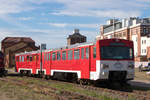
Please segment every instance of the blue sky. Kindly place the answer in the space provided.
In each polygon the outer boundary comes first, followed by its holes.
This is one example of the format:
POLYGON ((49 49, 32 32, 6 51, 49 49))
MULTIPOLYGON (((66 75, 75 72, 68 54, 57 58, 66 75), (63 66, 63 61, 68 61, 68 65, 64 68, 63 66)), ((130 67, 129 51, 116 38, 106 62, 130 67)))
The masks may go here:
POLYGON ((55 48, 66 45, 66 39, 68 35, 72 34, 74 29, 76 28, 80 29, 80 33, 87 36, 88 41, 94 41, 96 35, 100 34, 100 25, 105 24, 106 20, 116 17, 117 18, 139 17, 142 18, 146 17, 150 17, 150 0, 0 0, 0 40, 4 39, 7 36, 22 36, 31 37, 38 44, 42 43, 46 43, 47 44, 47 48, 55 48))

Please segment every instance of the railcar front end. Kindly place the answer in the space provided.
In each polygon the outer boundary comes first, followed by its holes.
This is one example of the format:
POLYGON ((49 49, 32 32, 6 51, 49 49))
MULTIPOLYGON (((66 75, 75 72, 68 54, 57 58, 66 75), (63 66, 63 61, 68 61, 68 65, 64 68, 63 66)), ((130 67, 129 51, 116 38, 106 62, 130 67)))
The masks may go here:
POLYGON ((92 72, 90 73, 92 78, 95 80, 102 80, 119 81, 124 81, 124 82, 128 80, 133 80, 134 78, 134 58, 133 43, 132 41, 122 40, 118 39, 117 41, 111 40, 113 41, 106 40, 108 41, 102 40, 104 41, 100 41, 99 45, 99 49, 100 55, 99 59, 96 60, 96 72, 94 73, 92 72))

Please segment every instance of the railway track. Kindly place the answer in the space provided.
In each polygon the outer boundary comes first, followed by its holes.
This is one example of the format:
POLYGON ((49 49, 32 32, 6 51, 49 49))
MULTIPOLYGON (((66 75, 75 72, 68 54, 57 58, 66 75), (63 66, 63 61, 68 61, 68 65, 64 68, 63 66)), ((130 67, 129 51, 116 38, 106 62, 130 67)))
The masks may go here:
POLYGON ((34 90, 34 92, 46 95, 49 95, 54 97, 58 100, 99 100, 99 99, 85 95, 81 94, 68 91, 64 90, 60 90, 56 88, 48 86, 41 85, 37 84, 36 85, 32 85, 25 81, 21 80, 14 79, 4 78, 0 78, 1 81, 8 82, 15 85, 24 86, 26 87, 34 90))
MULTIPOLYGON (((134 90, 130 89, 133 87, 129 87, 119 90, 121 89, 115 90, 106 88, 91 86, 87 85, 83 85, 72 83, 60 81, 54 80, 48 80, 37 78, 39 80, 53 82, 57 83, 56 82, 60 83, 61 82, 66 84, 70 84, 76 87, 85 89, 89 91, 90 90, 97 91, 97 93, 103 93, 101 94, 105 93, 105 95, 109 97, 116 98, 116 97, 120 99, 121 100, 127 100, 131 97, 135 97, 136 100, 150 100, 150 92, 138 90, 134 90), (125 90, 129 88, 130 88, 129 90, 125 90)), ((30 78, 34 78, 32 77, 27 77, 30 78)))
MULTIPOLYGON (((32 79, 33 81, 33 79, 45 81, 51 83, 51 82, 56 83, 60 83, 60 82, 64 84, 70 84, 74 86, 75 87, 84 89, 88 91, 95 91, 100 94, 104 94, 108 97, 115 98, 119 98, 119 100, 127 100, 131 97, 135 97, 136 100, 150 100, 150 92, 138 90, 127 91, 123 90, 115 90, 106 88, 91 86, 87 85, 83 85, 72 83, 62 81, 52 80, 48 80, 39 78, 29 77, 24 76, 24 78, 32 79)), ((45 95, 51 95, 55 97, 59 100, 70 100, 70 98, 74 98, 79 99, 80 97, 80 100, 100 100, 96 98, 95 98, 85 95, 77 93, 64 90, 61 90, 61 91, 56 88, 55 88, 48 86, 44 86, 39 84, 35 86, 31 87, 30 86, 30 84, 28 82, 21 80, 5 78, 0 78, 1 81, 8 81, 18 85, 23 85, 28 87, 29 88, 31 88, 42 87, 38 90, 40 91, 35 91, 35 92, 44 94, 45 95), (59 93, 56 92, 60 91, 59 92, 59 93)))

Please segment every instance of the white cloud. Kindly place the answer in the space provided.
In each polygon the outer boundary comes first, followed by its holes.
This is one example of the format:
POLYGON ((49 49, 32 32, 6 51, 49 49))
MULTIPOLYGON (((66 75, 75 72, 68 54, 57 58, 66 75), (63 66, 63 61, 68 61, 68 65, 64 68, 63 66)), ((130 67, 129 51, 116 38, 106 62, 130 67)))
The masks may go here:
POLYGON ((79 27, 84 28, 98 28, 99 26, 99 25, 95 23, 96 24, 76 24, 62 23, 47 23, 51 26, 60 27, 64 27, 62 28, 67 27, 76 27, 81 28, 79 27))
MULTIPOLYGON (((147 3, 143 3, 139 2, 136 0, 104 0, 68 0, 56 0, 57 2, 62 3, 65 5, 64 9, 62 9, 52 13, 50 14, 59 15, 76 16, 84 16, 101 17, 124 17, 141 16, 142 13, 141 12, 143 9, 150 8, 148 4, 147 3)), ((147 1, 149 0, 144 0, 147 1)))
POLYGON ((34 8, 32 6, 28 6, 26 0, 0 0, 0 15, 4 14, 17 13, 24 11, 32 10, 34 8))
POLYGON ((19 20, 27 21, 28 20, 32 20, 34 18, 32 17, 20 17, 19 20))
POLYGON ((51 26, 60 27, 64 27, 68 26, 68 24, 62 23, 47 23, 51 26))

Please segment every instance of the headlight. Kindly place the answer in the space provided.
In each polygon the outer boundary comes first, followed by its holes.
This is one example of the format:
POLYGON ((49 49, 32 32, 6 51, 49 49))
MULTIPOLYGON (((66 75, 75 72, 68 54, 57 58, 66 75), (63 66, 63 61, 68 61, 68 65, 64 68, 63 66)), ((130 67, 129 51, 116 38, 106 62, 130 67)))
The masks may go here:
POLYGON ((105 64, 101 64, 101 68, 104 69, 110 68, 109 67, 109 65, 105 64))
POLYGON ((132 64, 127 66, 129 67, 127 68, 134 69, 134 64, 132 64))

